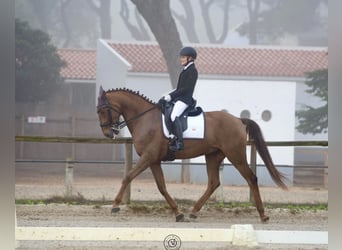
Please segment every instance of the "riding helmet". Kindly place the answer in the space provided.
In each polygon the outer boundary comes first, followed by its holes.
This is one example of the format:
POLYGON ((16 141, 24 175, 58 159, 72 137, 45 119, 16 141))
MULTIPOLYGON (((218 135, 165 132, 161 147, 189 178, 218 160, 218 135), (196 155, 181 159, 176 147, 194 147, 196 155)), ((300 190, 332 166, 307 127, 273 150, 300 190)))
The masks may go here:
POLYGON ((189 56, 193 58, 194 59, 196 59, 197 55, 197 54, 196 50, 192 47, 184 47, 180 50, 179 55, 182 56, 189 56))

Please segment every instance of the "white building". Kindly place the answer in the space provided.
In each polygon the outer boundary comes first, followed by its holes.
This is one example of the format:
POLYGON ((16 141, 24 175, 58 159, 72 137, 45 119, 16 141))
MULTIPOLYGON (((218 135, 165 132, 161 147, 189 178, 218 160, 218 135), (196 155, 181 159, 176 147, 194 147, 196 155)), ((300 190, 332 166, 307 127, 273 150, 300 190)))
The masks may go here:
MULTIPOLYGON (((238 47, 234 48, 220 45, 205 45, 199 44, 194 46, 198 52, 196 63, 199 73, 199 77, 194 96, 197 100, 197 104, 207 111, 224 109, 237 117, 248 116, 259 124, 267 141, 289 141, 309 139, 295 130, 296 123, 295 112, 302 104, 317 105, 321 101, 305 94, 305 73, 319 69, 326 68, 328 64, 327 53, 327 48, 308 48, 296 47, 292 48, 274 47, 238 47)), ((157 102, 160 97, 172 89, 164 60, 158 44, 142 42, 127 43, 99 40, 96 52, 96 88, 94 97, 95 101, 100 84, 105 90, 123 87, 138 91, 157 102)), ((294 165, 294 147, 274 147, 269 149, 276 165, 294 165)), ((235 184, 245 183, 233 167, 226 167, 224 171, 224 183, 235 184)), ((191 182, 206 182, 205 167, 191 166, 191 182)), ((166 178, 179 181, 180 169, 173 166, 164 167, 166 178)), ((268 185, 272 183, 269 175, 264 168, 258 168, 259 183, 268 185)), ((76 66, 88 61, 79 59, 74 61, 75 66, 69 65, 71 71, 81 71, 76 66)), ((286 172, 291 181, 293 177, 292 168, 280 168, 281 172, 286 172)), ((72 51, 61 51, 69 61, 76 56, 71 56, 72 51)), ((311 139, 328 139, 326 134, 311 136, 311 139)), ((192 159, 192 162, 203 162, 202 158, 192 159)), ((130 136, 127 130, 122 135, 130 136)), ((258 164, 263 164, 262 160, 258 159, 258 164)))
MULTIPOLYGON (((198 58, 196 62, 199 73, 199 77, 194 96, 198 104, 206 111, 219 110, 224 109, 236 116, 248 116, 259 124, 267 141, 293 141, 297 139, 308 138, 295 131, 296 122, 295 112, 301 102, 308 104, 319 101, 312 98, 303 99, 306 87, 304 73, 327 67, 327 48, 298 48, 256 47, 232 48, 224 46, 200 45, 194 45, 198 52, 198 58)), ((97 72, 96 79, 97 89, 100 84, 106 89, 124 87, 137 90, 157 102, 161 96, 171 90, 171 86, 161 52, 158 45, 154 43, 127 43, 99 40, 97 50, 97 72)), ((270 151, 276 165, 294 165, 294 147, 274 148, 270 151)), ((191 172, 193 181, 206 181, 205 169, 199 170, 196 165, 191 172)), ((228 183, 239 184, 241 177, 230 168, 231 174, 227 173, 228 183)), ((258 176, 261 182, 268 183, 270 179, 268 175, 261 172, 258 176)), ((291 168, 282 168, 281 170, 287 173, 291 180, 293 175, 291 168)), ((203 162, 203 157, 191 160, 193 162, 203 162)), ((318 135, 320 139, 328 137, 325 135, 318 135)), ((125 136, 129 136, 129 132, 125 131, 125 136)), ((260 158, 257 164, 263 164, 260 158)))

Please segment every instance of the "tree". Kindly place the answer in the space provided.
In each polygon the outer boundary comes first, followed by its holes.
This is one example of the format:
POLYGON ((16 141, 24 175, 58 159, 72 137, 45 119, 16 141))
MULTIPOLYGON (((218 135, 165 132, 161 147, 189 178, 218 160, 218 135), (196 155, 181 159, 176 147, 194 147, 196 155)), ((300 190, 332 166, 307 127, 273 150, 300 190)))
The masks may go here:
MULTIPOLYGON (((168 6, 171 10, 172 16, 179 22, 180 28, 184 29, 186 37, 190 43, 199 43, 200 41, 195 25, 198 20, 202 18, 204 23, 205 32, 210 43, 223 43, 226 38, 227 38, 229 30, 229 9, 231 5, 231 0, 200 0, 199 3, 201 14, 195 13, 193 6, 197 3, 187 0, 179 0, 179 3, 183 6, 183 11, 179 9, 172 9, 168 6), (220 16, 222 11, 222 20, 219 25, 215 24, 212 19, 217 14, 218 10, 220 16)), ((120 15, 130 33, 136 40, 150 40, 150 39, 140 18, 136 14, 135 18, 136 24, 129 21, 130 13, 126 0, 121 0, 121 6, 120 15)), ((139 4, 144 1, 135 1, 139 4)), ((155 14, 151 12, 151 16, 155 14)))
POLYGON ((257 44, 257 26, 259 16, 260 6, 260 0, 247 0, 247 7, 249 19, 248 27, 248 31, 250 44, 257 44))
POLYGON ((229 12, 230 0, 224 0, 222 4, 221 8, 223 12, 222 31, 220 37, 216 38, 211 20, 209 13, 210 7, 214 2, 213 0, 208 0, 207 2, 204 0, 200 0, 200 2, 202 13, 203 18, 209 40, 212 43, 222 43, 226 38, 228 34, 229 29, 228 24, 229 16, 229 12))
POLYGON ((57 49, 51 44, 49 36, 41 30, 32 30, 28 24, 17 19, 15 21, 15 72, 15 99, 19 102, 32 102, 45 101, 49 98, 51 93, 56 90, 56 89, 62 81, 60 74, 61 67, 65 66, 65 62, 61 60, 57 53, 57 49))
POLYGON ((102 38, 107 39, 111 39, 111 14, 110 16, 111 8, 111 0, 102 0, 98 1, 98 6, 92 1, 94 0, 87 0, 87 2, 91 9, 98 15, 100 23, 101 35, 102 38))
POLYGON ((185 13, 184 15, 178 13, 174 10, 172 10, 173 16, 177 19, 184 29, 187 37, 190 42, 195 43, 199 43, 199 39, 195 28, 195 17, 191 3, 191 1, 185 0, 181 0, 180 2, 183 6, 185 13))
POLYGON ((201 15, 195 15, 194 10, 192 4, 194 2, 186 0, 180 0, 184 10, 184 14, 180 14, 175 10, 172 11, 174 17, 178 20, 180 24, 183 28, 188 39, 192 43, 199 43, 200 41, 195 26, 196 22, 195 17, 202 17, 203 19, 205 29, 208 39, 210 43, 223 43, 227 37, 229 30, 229 9, 231 4, 231 0, 200 0, 199 4, 201 11, 201 15), (222 10, 222 25, 214 25, 210 13, 213 13, 214 16, 219 14, 215 11, 210 12, 214 7, 221 12, 222 10), (216 30, 221 30, 220 33, 216 35, 219 31, 216 30))
MULTIPOLYGON (((99 17, 96 11, 90 7, 87 1, 81 0, 61 0, 57 1, 49 0, 16 0, 16 16, 23 20, 28 21, 32 28, 39 29, 49 34, 52 41, 57 47, 70 48, 96 48, 96 41, 99 37, 107 35, 111 24, 110 22, 105 22, 108 16, 104 15, 99 17)), ((100 11, 104 10, 105 1, 101 1, 100 11)), ((111 9, 107 8, 109 14, 111 9)))
POLYGON ((133 37, 135 39, 139 41, 147 41, 151 40, 151 39, 147 30, 144 25, 142 18, 139 14, 137 10, 135 8, 135 17, 137 22, 137 26, 136 26, 130 22, 130 12, 126 0, 121 0, 120 16, 133 37))
POLYGON ((66 48, 69 46, 71 39, 72 32, 71 32, 69 20, 68 21, 67 14, 66 14, 69 4, 70 6, 71 0, 63 0, 60 2, 61 16, 62 24, 64 28, 65 34, 65 40, 63 44, 63 47, 66 48))
POLYGON ((286 35, 291 35, 297 38, 300 45, 313 45, 326 46, 327 42, 327 26, 324 22, 324 18, 320 17, 320 10, 323 6, 327 8, 327 0, 308 0, 294 1, 272 0, 246 0, 249 19, 248 23, 246 23, 239 29, 240 35, 248 35, 251 44, 264 44, 275 43, 277 39, 286 35))
POLYGON ((306 134, 310 133, 314 135, 322 132, 327 134, 328 126, 328 69, 323 69, 307 73, 307 79, 306 84, 309 88, 306 92, 318 97, 326 104, 317 108, 306 105, 304 109, 296 112, 296 115, 299 121, 299 125, 296 127, 299 132, 306 134))
POLYGON ((179 58, 178 54, 182 46, 182 43, 174 20, 171 13, 169 0, 131 0, 136 6, 139 12, 143 17, 149 26, 157 41, 160 47, 167 65, 168 70, 173 88, 175 88, 177 84, 178 76, 180 68, 179 58))

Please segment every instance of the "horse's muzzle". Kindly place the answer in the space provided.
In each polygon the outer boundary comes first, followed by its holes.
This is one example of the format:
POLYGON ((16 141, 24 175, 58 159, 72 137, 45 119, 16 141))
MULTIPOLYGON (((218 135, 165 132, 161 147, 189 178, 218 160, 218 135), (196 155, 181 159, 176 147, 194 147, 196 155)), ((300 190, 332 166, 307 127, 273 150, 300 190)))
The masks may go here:
POLYGON ((103 134, 107 137, 111 139, 112 139, 116 138, 114 137, 119 134, 120 130, 117 126, 113 125, 114 126, 107 127, 107 129, 103 130, 103 134))

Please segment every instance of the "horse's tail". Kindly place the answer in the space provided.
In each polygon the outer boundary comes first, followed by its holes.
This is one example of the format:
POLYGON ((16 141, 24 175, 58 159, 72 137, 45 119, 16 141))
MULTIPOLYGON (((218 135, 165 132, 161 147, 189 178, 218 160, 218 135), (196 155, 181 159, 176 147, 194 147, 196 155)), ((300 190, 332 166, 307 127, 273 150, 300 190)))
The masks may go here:
POLYGON ((283 189, 287 189, 287 187, 285 183, 284 182, 286 179, 285 175, 278 171, 274 165, 273 161, 269 152, 265 141, 263 137, 262 132, 258 124, 252 120, 250 119, 245 118, 241 118, 241 120, 246 126, 246 130, 249 137, 249 138, 253 140, 256 147, 256 149, 264 162, 273 180, 277 185, 283 189))

